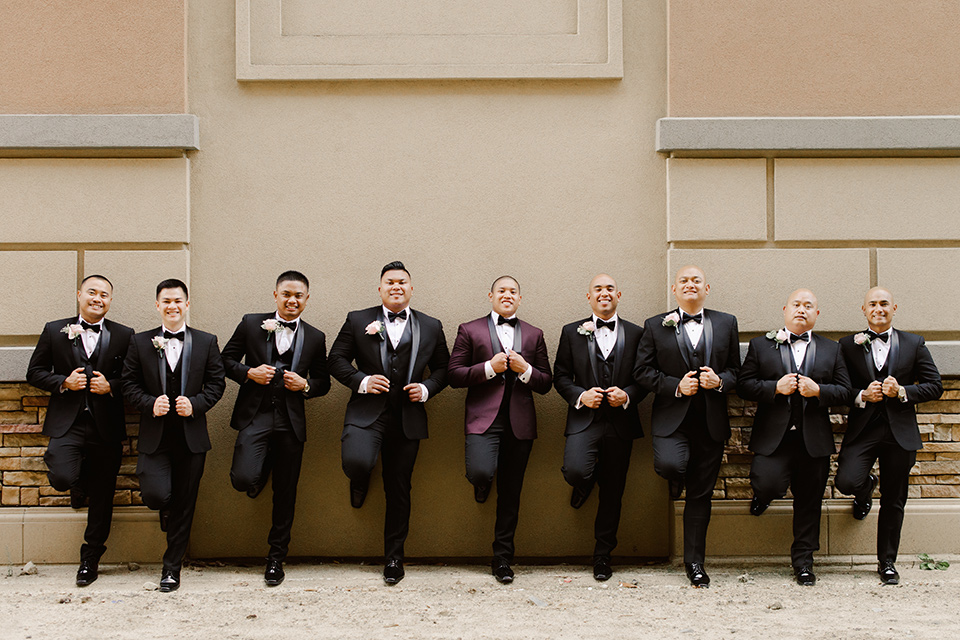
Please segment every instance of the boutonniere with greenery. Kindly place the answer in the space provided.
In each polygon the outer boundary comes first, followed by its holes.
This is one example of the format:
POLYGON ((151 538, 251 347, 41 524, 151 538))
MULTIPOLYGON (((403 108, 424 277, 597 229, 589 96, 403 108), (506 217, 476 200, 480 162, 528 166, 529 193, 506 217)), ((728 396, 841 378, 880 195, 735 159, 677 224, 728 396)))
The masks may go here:
POLYGON ((61 329, 61 333, 66 333, 69 340, 74 341, 75 345, 77 340, 84 330, 81 324, 68 324, 61 329))
POLYGON ((772 330, 765 334, 765 337, 775 342, 774 349, 788 341, 790 333, 784 328, 777 330, 772 330))
POLYGON ((261 328, 265 330, 268 334, 268 338, 284 328, 275 318, 270 318, 263 321, 261 328))
POLYGON ((157 351, 162 358, 166 346, 169 341, 170 340, 161 336, 155 336, 152 340, 152 344, 157 351))
POLYGON ((596 329, 595 323, 591 321, 586 321, 577 327, 577 332, 581 335, 586 336, 588 340, 593 340, 596 329))
POLYGON ((866 332, 861 332, 854 335, 854 341, 856 345, 863 346, 866 351, 870 351, 870 346, 873 340, 866 332))
POLYGON ((382 321, 376 320, 367 325, 365 329, 365 334, 372 336, 377 335, 382 342, 385 338, 384 335, 385 331, 385 327, 382 321))
POLYGON ((679 332, 680 320, 680 316, 677 311, 673 311, 666 315, 663 319, 661 324, 665 327, 671 328, 675 328, 677 332, 679 332))

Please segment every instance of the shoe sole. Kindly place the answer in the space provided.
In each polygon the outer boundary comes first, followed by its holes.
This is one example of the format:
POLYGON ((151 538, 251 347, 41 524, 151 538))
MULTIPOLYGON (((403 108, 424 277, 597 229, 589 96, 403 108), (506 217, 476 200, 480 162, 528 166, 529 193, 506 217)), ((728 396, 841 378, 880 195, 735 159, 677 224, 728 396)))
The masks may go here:
POLYGON ((175 591, 179 589, 179 585, 171 587, 166 587, 162 586, 158 589, 162 593, 169 593, 175 591))
POLYGON ((266 586, 273 587, 279 586, 283 581, 283 579, 277 580, 266 580, 265 578, 265 582, 266 586))

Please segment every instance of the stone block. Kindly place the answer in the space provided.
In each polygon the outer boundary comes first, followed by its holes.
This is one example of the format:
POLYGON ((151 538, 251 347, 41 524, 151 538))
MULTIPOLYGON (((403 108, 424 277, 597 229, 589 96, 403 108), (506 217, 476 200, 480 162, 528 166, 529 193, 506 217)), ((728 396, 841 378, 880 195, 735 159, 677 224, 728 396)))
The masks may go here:
MULTIPOLYGON (((951 270, 943 265, 955 265, 960 258, 960 248, 897 249, 880 247, 877 251, 877 276, 879 285, 889 288, 894 295, 898 305, 897 326, 905 330, 923 333, 931 331, 953 331, 957 328, 953 317, 960 311, 960 300, 943 299, 939 294, 953 281, 951 270)), ((943 412, 954 412, 955 403, 942 400, 931 404, 946 407, 943 412)), ((932 403, 924 403, 921 407, 932 403)))
POLYGON ((918 463, 920 468, 920 473, 923 475, 960 474, 960 461, 936 461, 932 462, 924 462, 918 463))
POLYGON ((139 489, 139 484, 138 479, 134 476, 128 476, 124 475, 122 476, 118 476, 116 485, 118 489, 139 489))
POLYGON ((22 447, 20 450, 20 455, 26 457, 42 457, 46 451, 46 447, 22 447))
POLYGON ((50 438, 46 436, 35 434, 3 434, 3 443, 4 447, 17 447, 46 446, 50 438))
POLYGON ((15 400, 20 400, 22 395, 19 389, 19 385, 0 384, 0 400, 6 401, 15 400))
POLYGON ((70 506, 70 496, 41 496, 39 499, 39 506, 47 507, 70 506))
POLYGON ((667 160, 668 210, 668 241, 767 240, 767 175, 765 159, 698 159, 672 158, 667 160))
POLYGON ((5 471, 21 470, 21 458, 17 457, 4 457, 0 459, 0 470, 5 471))
POLYGON ((0 447, 0 458, 9 457, 19 457, 21 454, 21 447, 0 447))
POLYGON ((930 452, 925 452, 921 451, 916 454, 916 461, 932 461, 937 459, 937 454, 930 452))
POLYGON ((908 498, 915 499, 921 498, 921 487, 917 486, 908 486, 908 498))
POLYGON ((47 467, 42 457, 20 457, 21 469, 27 471, 47 471, 47 467))
POLYGON ((22 398, 22 403, 24 407, 47 407, 49 404, 49 396, 26 396, 22 398))
POLYGON ((18 487, 10 486, 4 486, 0 491, 0 502, 5 506, 14 506, 19 505, 20 490, 18 487))
POLYGON ((924 445, 923 451, 939 453, 944 452, 960 452, 960 443, 948 442, 932 442, 924 445))
POLYGON ((0 400, 0 411, 4 412, 19 411, 23 408, 20 400, 0 400))
POLYGON ((960 484, 960 476, 954 475, 946 475, 944 476, 936 476, 936 480, 937 484, 960 484))
POLYGON ((0 414, 0 424, 24 424, 22 423, 33 424, 38 423, 38 412, 34 411, 6 411, 0 414))
POLYGON ((69 491, 64 491, 62 492, 55 489, 51 486, 43 486, 39 487, 40 495, 41 497, 46 496, 69 496, 69 491))
POLYGON ((130 505, 131 503, 130 491, 115 491, 113 503, 115 505, 130 505))
POLYGON ((23 434, 30 433, 36 433, 38 434, 42 432, 42 424, 36 423, 38 424, 0 424, 0 434, 13 433, 19 433, 23 434))
POLYGON ((943 460, 947 461, 952 460, 960 460, 960 452, 945 452, 941 453, 935 453, 935 460, 943 460))
POLYGON ((933 436, 935 440, 940 441, 950 441, 952 437, 952 427, 949 425, 934 425, 934 429, 933 436))
MULTIPOLYGON (((869 250, 865 249, 670 249, 668 253, 668 277, 671 282, 677 269, 687 264, 695 264, 702 268, 711 287, 706 306, 737 315, 740 332, 765 332, 783 326, 783 308, 790 293, 799 288, 810 288, 817 297, 821 313, 816 325, 816 331, 847 331, 864 323, 859 300, 870 284, 869 250), (857 301, 854 305, 851 294, 857 301)), ((676 305, 666 286, 662 309, 676 305)))
POLYGON ((39 486, 49 484, 47 480, 46 473, 31 471, 5 471, 2 475, 2 483, 6 486, 15 486, 19 487, 26 486, 39 486))
MULTIPOLYGON (((810 240, 854 241, 879 240, 937 240, 960 239, 960 158, 780 158, 775 160, 775 236, 777 241, 810 240)), ((923 284, 926 294, 936 290, 923 284)))
POLYGON ((722 466, 719 472, 719 477, 723 478, 738 477, 749 477, 750 465, 744 464, 728 464, 722 466))
POLYGON ((21 506, 37 506, 39 503, 39 493, 38 489, 34 487, 22 488, 20 491, 20 502, 21 506))
POLYGON ((936 485, 925 485, 921 486, 921 496, 924 498, 960 498, 960 484, 938 484, 936 485))
MULTIPOLYGON (((0 284, 0 299, 8 300, 15 299, 27 288, 44 291, 44 296, 37 296, 28 307, 10 304, 0 305, 0 335, 25 336, 38 334, 47 321, 76 314, 77 266, 77 253, 73 251, 0 251, 0 273, 5 274, 0 284)), ((15 241, 7 234, 16 233, 34 214, 23 210, 6 210, 8 203, 2 195, 8 187, 4 179, 0 177, 0 226, 4 231, 4 242, 15 241)), ((20 242, 40 242, 42 237, 38 235, 20 242)), ((0 159, 0 175, 4 176, 3 164, 12 161, 0 159)), ((34 189, 47 187, 46 183, 38 183, 34 189)), ((25 394, 18 392, 17 401, 25 394)), ((0 422, 11 422, 0 417, 0 422)))

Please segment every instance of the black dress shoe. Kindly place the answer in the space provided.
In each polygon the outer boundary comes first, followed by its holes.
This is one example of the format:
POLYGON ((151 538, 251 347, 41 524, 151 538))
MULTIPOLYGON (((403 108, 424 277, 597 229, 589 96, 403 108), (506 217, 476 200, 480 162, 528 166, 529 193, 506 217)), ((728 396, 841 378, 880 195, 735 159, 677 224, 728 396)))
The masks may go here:
POLYGON ((872 495, 878 484, 878 478, 875 474, 870 474, 869 479, 870 482, 868 491, 864 492, 864 498, 862 499, 855 497, 853 503, 853 517, 858 520, 864 520, 872 508, 872 495))
POLYGON ((87 496, 81 487, 76 486, 70 488, 70 506, 74 509, 81 509, 87 506, 87 496))
POLYGON ((267 476, 263 475, 260 481, 255 485, 251 487, 246 490, 246 495, 253 499, 259 496, 265 487, 267 483, 267 476))
POLYGON ((509 584, 513 582, 514 578, 514 572, 505 558, 495 557, 491 564, 492 572, 497 581, 503 584, 509 584))
POLYGON ((594 484, 594 482, 587 483, 589 484, 574 487, 571 495, 570 504, 572 508, 579 509, 585 503, 592 491, 594 484))
POLYGON ((358 509, 363 506, 369 487, 369 482, 362 483, 351 481, 350 484, 350 502, 352 507, 358 509))
POLYGON ((384 582, 388 585, 394 585, 401 581, 405 575, 402 562, 403 561, 392 559, 387 562, 384 568, 383 575, 384 582))
POLYGON ((812 570, 812 566, 804 566, 800 567, 795 567, 794 571, 797 584, 801 586, 814 586, 816 582, 816 577, 812 570))
POLYGON ((285 575, 281 562, 277 560, 268 560, 264 575, 264 580, 267 586, 278 586, 284 581, 285 575))
POLYGON ((899 574, 895 568, 893 561, 884 561, 879 563, 878 568, 878 574, 883 584, 888 585, 895 585, 899 584, 899 574))
POLYGON ((608 557, 602 556, 594 559, 593 575, 596 581, 605 581, 610 579, 612 575, 612 569, 610 565, 610 561, 608 557))
POLYGON ((76 585, 79 587, 84 587, 89 585, 98 579, 98 563, 84 560, 80 562, 76 577, 76 585))
POLYGON ((686 574, 692 586, 698 588, 709 588, 710 583, 710 579, 704 568, 703 563, 686 563, 685 568, 686 574))
POLYGON ((159 512, 159 520, 160 528, 162 532, 167 532, 169 528, 170 513, 169 509, 160 509, 159 512))
POLYGON ((763 514, 769 506, 769 503, 762 503, 756 495, 754 495, 751 501, 750 508, 750 514, 754 516, 759 516, 763 514))
POLYGON ((682 495, 684 488, 684 481, 682 477, 675 479, 668 480, 669 497, 674 500, 678 500, 682 495))
POLYGON ((162 577, 159 586, 159 591, 165 593, 171 592, 177 590, 180 585, 180 578, 179 573, 176 573, 170 570, 163 570, 162 577))
POLYGON ((491 484, 482 484, 480 485, 474 485, 474 495, 476 503, 484 503, 487 499, 491 490, 491 484))

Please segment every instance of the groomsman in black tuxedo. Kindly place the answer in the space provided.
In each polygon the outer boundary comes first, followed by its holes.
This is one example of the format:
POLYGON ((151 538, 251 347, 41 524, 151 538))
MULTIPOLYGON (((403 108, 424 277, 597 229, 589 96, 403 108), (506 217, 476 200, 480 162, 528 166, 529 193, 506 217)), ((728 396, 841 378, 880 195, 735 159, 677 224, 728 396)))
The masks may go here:
POLYGON ((599 484, 599 503, 595 522, 594 577, 601 582, 612 577, 611 556, 616 547, 621 508, 633 441, 643 435, 637 406, 647 393, 632 377, 643 328, 618 317, 617 308, 621 294, 614 279, 605 273, 594 277, 588 288, 587 299, 593 312, 591 316, 566 325, 562 330, 555 365, 554 386, 568 404, 565 433, 566 442, 562 472, 566 481, 573 487, 571 506, 581 508, 595 484, 599 484))
POLYGON ((137 469, 143 503, 160 512, 161 529, 167 532, 167 549, 164 554, 160 591, 169 592, 179 588, 181 567, 188 543, 206 453, 211 447, 206 424, 206 413, 220 400, 225 388, 224 370, 216 336, 187 326, 185 313, 190 305, 186 283, 168 278, 157 285, 157 306, 163 326, 134 335, 130 343, 123 369, 122 386, 125 399, 141 413, 138 447, 139 453, 137 469))
POLYGON ((871 510, 873 493, 879 483, 881 493, 877 540, 878 574, 884 584, 899 584, 899 575, 895 567, 908 489, 909 473, 916 460, 916 453, 922 446, 916 416, 916 404, 938 399, 943 392, 939 372, 921 336, 891 328, 897 308, 891 292, 876 286, 867 292, 862 308, 869 327, 868 331, 841 338, 840 344, 856 396, 852 399, 847 428, 841 446, 835 485, 839 491, 854 496, 853 517, 863 520, 871 510), (870 471, 879 458, 881 474, 879 478, 870 471))
POLYGON ((709 587, 710 579, 704 568, 706 536, 711 513, 713 491, 723 456, 724 444, 730 433, 726 396, 736 390, 740 365, 738 325, 735 316, 703 307, 710 288, 700 267, 688 265, 678 271, 671 289, 679 307, 646 320, 640 341, 634 375, 640 385, 655 395, 652 414, 654 468, 658 474, 668 480, 671 498, 678 499, 686 485, 683 519, 684 559, 686 575, 694 587, 709 587))
POLYGON ((264 577, 267 586, 278 586, 284 579, 283 563, 289 547, 306 432, 304 400, 327 394, 331 384, 326 367, 325 334, 299 318, 310 296, 308 278, 298 271, 286 271, 279 276, 273 294, 276 306, 275 312, 244 315, 222 353, 226 374, 240 385, 230 425, 238 431, 230 477, 234 488, 254 498, 262 491, 272 470, 273 478, 272 527, 268 535, 269 551, 264 577))
POLYGON ((58 491, 71 491, 71 507, 80 508, 89 497, 89 507, 76 584, 83 588, 98 578, 98 567, 110 530, 116 480, 121 460, 122 441, 125 437, 124 411, 120 383, 123 361, 134 330, 104 318, 112 303, 113 286, 104 276, 92 275, 83 280, 77 293, 80 315, 46 323, 30 361, 27 373, 27 382, 51 394, 42 433, 51 438, 44 456, 51 485, 58 491))
POLYGON ((551 373, 548 355, 542 331, 516 317, 521 298, 519 284, 512 276, 502 276, 494 282, 488 295, 492 305, 492 312, 476 320, 460 325, 450 358, 448 370, 451 387, 468 387, 465 408, 465 452, 466 476, 474 487, 475 500, 482 503, 487 499, 495 475, 497 480, 497 508, 493 547, 492 572, 498 582, 506 584, 513 582, 514 572, 511 566, 515 552, 514 536, 518 522, 521 492, 528 459, 537 434, 536 413, 532 392, 546 394, 551 388, 551 373))
POLYGON ((813 586, 817 580, 813 571, 813 553, 819 549, 819 533, 822 502, 830 467, 830 455, 836 452, 828 407, 847 404, 851 393, 849 376, 838 344, 811 331, 820 312, 815 295, 805 288, 791 293, 783 310, 785 327, 751 340, 740 374, 738 395, 758 403, 749 446, 754 453, 750 476, 754 495, 750 507, 752 515, 761 516, 773 499, 782 498, 789 487, 793 494, 793 544, 791 548, 791 558, 797 583, 803 586, 813 586))
POLYGON ((402 262, 396 261, 383 266, 379 289, 382 305, 349 313, 330 351, 328 365, 333 377, 353 391, 346 409, 342 439, 342 467, 350 482, 350 498, 352 507, 361 508, 366 497, 370 474, 380 455, 386 503, 384 534, 384 581, 391 586, 403 579, 404 543, 409 530, 411 480, 420 442, 428 437, 425 402, 434 397, 446 386, 449 355, 440 321, 409 307, 412 290, 410 274, 402 262))

